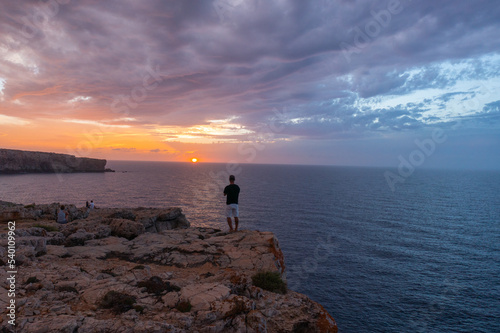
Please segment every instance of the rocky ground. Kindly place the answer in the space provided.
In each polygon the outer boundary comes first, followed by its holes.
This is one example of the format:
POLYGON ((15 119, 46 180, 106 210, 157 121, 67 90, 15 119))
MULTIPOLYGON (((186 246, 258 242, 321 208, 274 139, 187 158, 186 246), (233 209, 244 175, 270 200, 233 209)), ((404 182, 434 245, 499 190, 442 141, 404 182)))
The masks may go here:
POLYGON ((16 328, 8 323, 9 282, 3 277, 0 283, 0 306, 3 312, 0 321, 0 332, 184 332, 338 332, 335 322, 322 306, 303 295, 290 290, 283 294, 258 288, 252 278, 259 272, 272 272, 286 281, 284 259, 276 237, 270 232, 244 230, 229 234, 220 230, 190 227, 180 208, 156 209, 98 209, 90 211, 69 206, 72 222, 66 225, 55 224, 54 215, 57 204, 23 206, 0 202, 0 217, 2 233, 0 237, 0 265, 7 267, 8 221, 16 221, 16 328))

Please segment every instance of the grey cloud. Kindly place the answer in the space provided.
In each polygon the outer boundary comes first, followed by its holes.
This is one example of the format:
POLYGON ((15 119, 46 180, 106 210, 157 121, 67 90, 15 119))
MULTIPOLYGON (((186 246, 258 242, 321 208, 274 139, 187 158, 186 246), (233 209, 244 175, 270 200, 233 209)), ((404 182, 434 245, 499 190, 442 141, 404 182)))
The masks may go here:
POLYGON ((116 151, 128 153, 135 152, 136 150, 136 148, 112 148, 113 151, 116 151))
MULTIPOLYGON (((405 106, 389 110, 368 110, 363 114, 354 106, 359 99, 389 95, 403 95, 419 89, 449 87, 462 78, 490 78, 500 76, 500 65, 486 61, 472 61, 462 72, 450 76, 436 64, 449 58, 455 63, 499 50, 500 8, 496 1, 402 1, 401 13, 391 16, 390 22, 353 54, 351 63, 347 62, 340 46, 341 41, 354 45, 355 28, 363 31, 368 23, 376 21, 373 15, 387 9, 388 1, 287 1, 277 2, 247 1, 227 14, 227 23, 221 20, 211 1, 73 1, 59 7, 59 12, 48 20, 47 27, 31 38, 22 37, 23 19, 33 14, 38 2, 6 2, 0 15, 0 45, 13 52, 23 51, 31 55, 41 72, 35 76, 28 68, 0 59, 0 76, 7 79, 5 91, 7 99, 25 91, 41 91, 50 87, 62 86, 39 108, 61 113, 69 112, 64 102, 79 95, 92 96, 92 111, 76 109, 70 112, 76 117, 109 120, 117 117, 111 107, 114 97, 121 95, 131 98, 134 90, 142 87, 148 68, 159 66, 164 76, 135 107, 129 107, 127 116, 137 118, 137 124, 159 125, 193 125, 234 114, 244 126, 257 129, 269 122, 274 107, 293 106, 293 117, 308 117, 313 120, 292 126, 284 132, 289 135, 310 138, 365 131, 397 131, 422 128, 423 124, 418 109, 425 106, 405 106), (407 71, 420 66, 426 66, 425 70, 410 76, 407 71), (61 34, 55 34, 49 28, 57 27, 61 34), (349 80, 337 80, 341 76, 349 76, 349 80)), ((50 111, 29 110, 27 114, 40 115, 50 111)), ((26 101, 37 103, 36 97, 25 97, 26 101)), ((442 95, 444 102, 453 95, 442 95)))
POLYGON ((499 125, 500 123, 500 100, 486 104, 481 113, 480 113, 473 119, 476 120, 482 123, 486 123, 490 125, 499 125))
POLYGON ((154 150, 150 150, 150 152, 155 153, 165 152, 169 152, 169 150, 167 149, 152 149, 154 150))

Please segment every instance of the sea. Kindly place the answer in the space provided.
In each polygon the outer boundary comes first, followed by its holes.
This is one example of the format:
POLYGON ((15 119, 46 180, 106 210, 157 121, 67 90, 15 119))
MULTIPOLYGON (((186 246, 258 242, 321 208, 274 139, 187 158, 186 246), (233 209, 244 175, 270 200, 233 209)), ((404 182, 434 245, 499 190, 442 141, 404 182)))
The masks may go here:
POLYGON ((417 169, 410 175, 406 174, 391 188, 385 172, 399 173, 397 169, 326 166, 274 165, 108 161, 107 167, 114 169, 114 173, 0 175, 0 200, 26 204, 56 202, 84 206, 86 201, 94 200, 96 207, 181 207, 192 226, 228 230, 224 213, 225 199, 222 193, 230 173, 234 174, 241 191, 239 200, 240 228, 273 232, 277 237, 285 256, 287 282, 290 289, 303 293, 321 304, 335 319, 341 333, 364 332, 500 332, 500 171, 439 170, 417 169))

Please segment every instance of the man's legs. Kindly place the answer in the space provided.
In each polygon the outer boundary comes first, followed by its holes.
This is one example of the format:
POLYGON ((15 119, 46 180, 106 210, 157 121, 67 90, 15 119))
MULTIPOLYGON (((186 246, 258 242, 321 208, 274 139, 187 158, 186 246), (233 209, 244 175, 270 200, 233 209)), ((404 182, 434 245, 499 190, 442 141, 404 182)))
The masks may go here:
POLYGON ((235 223, 235 231, 238 231, 238 227, 239 219, 238 217, 234 217, 235 223))
MULTIPOLYGON (((232 222, 231 217, 227 217, 227 222, 229 226, 230 230, 231 233, 233 230, 232 222)), ((238 218, 235 218, 235 221, 236 227, 237 229, 237 224, 236 219, 238 218)))

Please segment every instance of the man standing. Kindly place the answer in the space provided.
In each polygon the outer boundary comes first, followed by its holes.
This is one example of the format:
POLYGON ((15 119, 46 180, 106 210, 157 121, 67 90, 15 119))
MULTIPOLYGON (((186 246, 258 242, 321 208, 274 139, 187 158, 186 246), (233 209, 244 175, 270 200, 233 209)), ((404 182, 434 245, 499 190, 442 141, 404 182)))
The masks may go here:
POLYGON ((235 179, 235 175, 230 175, 229 180, 231 184, 224 188, 224 196, 226 196, 226 211, 227 221, 231 232, 238 230, 238 225, 239 221, 238 216, 239 214, 238 209, 238 198, 240 190, 239 186, 234 183, 235 179), (235 225, 234 231, 233 229, 231 216, 232 218, 234 215, 235 225))

